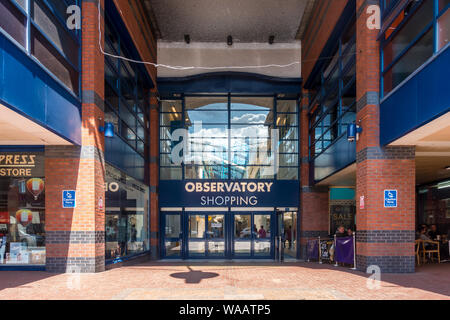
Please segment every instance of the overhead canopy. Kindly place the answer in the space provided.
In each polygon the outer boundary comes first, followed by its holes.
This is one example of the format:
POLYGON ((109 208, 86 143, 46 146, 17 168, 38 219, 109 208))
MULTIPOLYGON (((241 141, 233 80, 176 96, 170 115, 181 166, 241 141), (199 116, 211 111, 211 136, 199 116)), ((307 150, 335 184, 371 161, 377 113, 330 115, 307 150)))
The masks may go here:
POLYGON ((145 7, 151 12, 150 16, 156 21, 159 38, 165 41, 184 41, 184 35, 189 34, 193 42, 226 42, 227 36, 232 35, 235 42, 267 42, 271 35, 275 36, 275 42, 284 43, 294 41, 300 28, 302 18, 309 0, 281 0, 277 1, 269 0, 190 0, 186 1, 174 0, 145 0, 145 7))

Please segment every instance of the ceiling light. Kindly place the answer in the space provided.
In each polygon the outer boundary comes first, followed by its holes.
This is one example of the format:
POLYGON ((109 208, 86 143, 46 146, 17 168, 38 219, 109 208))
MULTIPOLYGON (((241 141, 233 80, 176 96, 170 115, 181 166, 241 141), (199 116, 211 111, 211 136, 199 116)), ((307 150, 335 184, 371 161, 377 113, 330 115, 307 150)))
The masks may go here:
POLYGON ((449 181, 445 181, 437 184, 437 188, 439 189, 450 188, 450 179, 449 181))

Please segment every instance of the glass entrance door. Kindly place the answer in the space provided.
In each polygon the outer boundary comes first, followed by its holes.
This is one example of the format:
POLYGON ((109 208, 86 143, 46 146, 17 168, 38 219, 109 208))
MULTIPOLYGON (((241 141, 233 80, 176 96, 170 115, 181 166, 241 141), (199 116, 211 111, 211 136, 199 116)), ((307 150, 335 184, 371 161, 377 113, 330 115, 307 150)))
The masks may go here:
POLYGON ((199 258, 239 259, 264 258, 268 259, 273 257, 273 246, 275 233, 277 225, 274 212, 163 212, 162 217, 162 225, 164 232, 162 242, 162 258, 192 259, 199 258))
POLYGON ((233 227, 233 249, 232 256, 235 258, 270 258, 272 255, 272 250, 273 236, 271 232, 272 228, 272 213, 245 213, 239 214, 235 213, 233 216, 234 229, 233 227))
POLYGON ((226 228, 225 223, 225 214, 205 213, 194 213, 188 215, 188 237, 187 256, 190 258, 199 258, 203 257, 216 258, 225 258, 225 232, 226 228))
POLYGON ((164 230, 163 249, 164 251, 162 255, 163 257, 172 258, 182 258, 182 243, 183 245, 182 236, 182 218, 181 213, 167 213, 163 215, 164 230))

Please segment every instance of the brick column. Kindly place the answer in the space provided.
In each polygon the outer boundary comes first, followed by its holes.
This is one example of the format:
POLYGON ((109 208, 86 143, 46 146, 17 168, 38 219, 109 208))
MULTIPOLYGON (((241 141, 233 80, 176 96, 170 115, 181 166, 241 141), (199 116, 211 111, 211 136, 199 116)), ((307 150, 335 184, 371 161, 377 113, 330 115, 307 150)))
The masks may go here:
POLYGON ((308 238, 325 237, 328 235, 329 210, 328 201, 329 196, 327 187, 314 187, 310 177, 309 146, 309 118, 308 114, 309 98, 308 92, 304 90, 301 104, 300 117, 300 153, 301 157, 300 168, 301 173, 300 178, 300 210, 299 214, 300 224, 300 231, 298 235, 300 247, 300 259, 306 259, 306 245, 308 238))
POLYGON ((104 135, 100 133, 98 128, 104 125, 103 101, 104 97, 104 58, 98 47, 98 13, 96 1, 82 1, 82 8, 82 119, 82 146, 52 146, 46 147, 46 160, 45 164, 46 188, 46 270, 52 272, 99 272, 104 270, 105 238, 104 232, 105 228, 105 193, 104 135), (76 209, 62 209, 62 190, 76 190, 76 209), (101 197, 103 201, 102 209, 97 206, 101 197))
POLYGON ((392 272, 399 273, 414 272, 414 230, 415 208, 415 147, 405 146, 382 147, 379 143, 379 80, 380 74, 379 43, 376 39, 379 30, 368 30, 366 23, 368 16, 366 12, 367 5, 378 4, 377 0, 357 0, 357 123, 362 127, 363 131, 357 144, 357 183, 356 187, 357 213, 356 219, 357 223, 357 268, 364 272, 370 264, 380 266, 382 272, 392 272), (398 189, 398 208, 384 208, 384 193, 386 189, 398 189), (365 204, 363 209, 360 208, 359 201, 363 195, 365 204))
POLYGON ((150 241, 151 259, 158 259, 160 254, 159 237, 159 206, 158 199, 159 189, 158 191, 159 183, 159 106, 157 89, 152 89, 150 97, 150 230, 150 241))

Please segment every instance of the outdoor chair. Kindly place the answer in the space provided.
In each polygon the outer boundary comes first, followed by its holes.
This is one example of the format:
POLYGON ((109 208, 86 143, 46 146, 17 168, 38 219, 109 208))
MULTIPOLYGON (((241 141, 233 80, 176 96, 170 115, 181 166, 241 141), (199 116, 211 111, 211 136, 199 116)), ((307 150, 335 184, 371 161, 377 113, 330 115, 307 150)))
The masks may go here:
POLYGON ((420 255, 422 250, 423 252, 423 245, 422 240, 418 239, 420 240, 415 240, 415 254, 417 261, 417 265, 421 266, 420 265, 420 255))
POLYGON ((440 262, 440 245, 439 241, 426 240, 422 240, 423 249, 422 252, 423 256, 423 260, 425 263, 426 255, 427 253, 429 257, 432 261, 434 261, 434 254, 437 253, 438 261, 439 264, 440 262), (428 247, 427 245, 428 243, 428 247))

